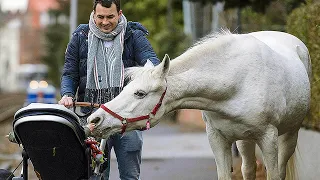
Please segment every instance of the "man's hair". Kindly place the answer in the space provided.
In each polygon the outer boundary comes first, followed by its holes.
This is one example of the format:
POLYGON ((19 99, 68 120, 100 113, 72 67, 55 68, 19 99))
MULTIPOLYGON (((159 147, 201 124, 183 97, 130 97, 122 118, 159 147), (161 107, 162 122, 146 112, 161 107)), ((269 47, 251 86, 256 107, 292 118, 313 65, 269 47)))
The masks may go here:
POLYGON ((115 4, 118 12, 120 11, 120 0, 94 0, 93 10, 95 11, 96 9, 97 4, 101 4, 103 7, 110 8, 113 2, 115 4))

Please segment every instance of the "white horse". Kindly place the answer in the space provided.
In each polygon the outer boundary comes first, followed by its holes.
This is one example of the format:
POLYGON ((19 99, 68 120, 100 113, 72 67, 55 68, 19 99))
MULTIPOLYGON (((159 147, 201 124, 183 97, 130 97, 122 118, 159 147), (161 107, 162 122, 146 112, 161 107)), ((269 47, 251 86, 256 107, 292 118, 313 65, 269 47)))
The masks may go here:
POLYGON ((131 68, 128 72, 131 81, 115 99, 103 105, 88 118, 88 123, 95 123, 94 135, 108 138, 111 134, 148 127, 150 122, 151 127, 157 124, 162 116, 177 109, 198 109, 202 110, 206 126, 207 135, 216 160, 218 177, 219 180, 231 180, 232 159, 231 146, 233 142, 237 140, 237 146, 242 157, 242 172, 244 179, 255 179, 256 162, 255 151, 255 143, 260 147, 266 168, 268 179, 276 180, 285 179, 287 162, 294 152, 297 143, 298 131, 309 108, 310 94, 310 85, 309 76, 311 72, 309 55, 306 46, 297 38, 287 33, 268 31, 237 35, 227 32, 217 35, 212 35, 205 38, 181 55, 170 62, 169 58, 165 56, 161 64, 154 67, 141 67, 131 68))

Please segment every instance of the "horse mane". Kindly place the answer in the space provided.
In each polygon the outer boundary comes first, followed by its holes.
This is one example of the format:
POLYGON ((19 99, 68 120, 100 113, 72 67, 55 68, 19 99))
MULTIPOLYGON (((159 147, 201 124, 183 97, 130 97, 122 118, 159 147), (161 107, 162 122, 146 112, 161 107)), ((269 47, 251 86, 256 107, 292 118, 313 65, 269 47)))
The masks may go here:
MULTIPOLYGON (((220 38, 221 37, 232 35, 234 33, 231 33, 229 29, 225 28, 221 28, 219 31, 211 33, 207 35, 200 39, 196 42, 189 48, 182 54, 184 54, 192 49, 209 41, 215 40, 220 38)), ((148 67, 135 66, 137 67, 132 67, 126 68, 125 73, 125 84, 129 83, 131 81, 136 77, 140 76, 146 72, 147 71, 151 71, 152 68, 148 67)))
POLYGON ((225 28, 222 28, 218 31, 210 33, 205 36, 201 38, 190 47, 187 51, 192 48, 196 46, 200 45, 208 41, 215 39, 215 40, 221 37, 228 36, 228 35, 232 35, 231 31, 229 29, 225 28))
POLYGON ((125 79, 125 84, 127 84, 131 81, 136 77, 138 77, 145 73, 145 72, 150 71, 151 71, 152 68, 148 67, 138 66, 134 67, 130 67, 125 69, 125 73, 124 77, 125 79))
POLYGON ((194 64, 195 60, 200 58, 205 54, 211 54, 215 51, 217 51, 217 53, 222 52, 218 50, 221 48, 226 47, 225 45, 232 43, 235 39, 234 35, 231 33, 229 29, 225 28, 224 29, 220 29, 220 31, 214 32, 207 35, 200 39, 196 42, 184 52, 177 57, 171 60, 170 70, 168 74, 168 76, 170 76, 175 73, 182 73, 190 69, 194 64))

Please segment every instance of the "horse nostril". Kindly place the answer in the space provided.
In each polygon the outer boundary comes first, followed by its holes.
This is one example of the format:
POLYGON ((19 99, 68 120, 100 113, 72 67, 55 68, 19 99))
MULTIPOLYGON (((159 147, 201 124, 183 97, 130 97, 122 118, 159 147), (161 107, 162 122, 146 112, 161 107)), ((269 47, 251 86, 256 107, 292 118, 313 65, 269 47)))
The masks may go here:
POLYGON ((95 118, 91 120, 91 123, 97 124, 100 120, 100 117, 95 117, 95 118))

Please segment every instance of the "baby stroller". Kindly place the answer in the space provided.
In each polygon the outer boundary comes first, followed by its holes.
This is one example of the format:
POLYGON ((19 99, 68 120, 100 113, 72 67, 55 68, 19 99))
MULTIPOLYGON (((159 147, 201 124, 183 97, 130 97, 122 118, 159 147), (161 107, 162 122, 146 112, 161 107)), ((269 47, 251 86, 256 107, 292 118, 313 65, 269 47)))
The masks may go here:
POLYGON ((103 156, 99 156, 99 162, 97 161, 98 155, 102 155, 102 151, 98 151, 97 144, 92 141, 88 142, 84 129, 79 123, 79 117, 72 111, 61 105, 55 104, 49 104, 33 103, 15 112, 13 126, 14 138, 18 144, 21 144, 23 148, 22 154, 23 160, 23 165, 21 177, 15 177, 12 179, 24 180, 28 180, 28 159, 30 159, 33 165, 35 171, 39 179, 46 180, 84 180, 88 179, 92 180, 97 179, 102 179, 102 176, 99 170, 100 164, 102 161, 103 156))

